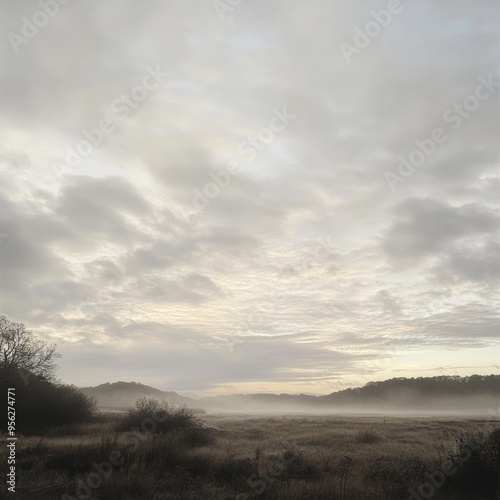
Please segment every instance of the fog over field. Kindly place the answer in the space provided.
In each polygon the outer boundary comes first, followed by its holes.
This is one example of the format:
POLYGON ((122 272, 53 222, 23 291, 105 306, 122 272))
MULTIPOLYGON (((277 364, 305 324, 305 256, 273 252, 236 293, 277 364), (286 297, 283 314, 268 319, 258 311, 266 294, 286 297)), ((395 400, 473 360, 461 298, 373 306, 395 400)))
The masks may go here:
POLYGON ((236 397, 232 400, 198 404, 200 408, 204 409, 210 414, 251 415, 291 415, 332 416, 401 416, 414 417, 418 416, 468 417, 489 415, 488 411, 498 406, 498 398, 488 397, 472 397, 467 399, 459 398, 449 398, 423 406, 416 407, 409 405, 405 406, 401 404, 401 398, 388 398, 377 403, 358 405, 341 405, 333 407, 323 406, 309 406, 296 403, 269 403, 249 400, 245 397, 236 397))
POLYGON ((101 412, 125 411, 133 406, 139 398, 148 398, 166 402, 176 406, 184 406, 211 414, 282 414, 339 415, 438 415, 487 416, 500 419, 500 376, 491 375, 486 377, 476 376, 463 378, 457 377, 442 377, 411 379, 394 379, 377 383, 373 382, 364 386, 321 396, 289 394, 237 394, 193 399, 180 395, 172 391, 166 392, 141 384, 120 382, 81 389, 86 395, 96 398, 101 412))

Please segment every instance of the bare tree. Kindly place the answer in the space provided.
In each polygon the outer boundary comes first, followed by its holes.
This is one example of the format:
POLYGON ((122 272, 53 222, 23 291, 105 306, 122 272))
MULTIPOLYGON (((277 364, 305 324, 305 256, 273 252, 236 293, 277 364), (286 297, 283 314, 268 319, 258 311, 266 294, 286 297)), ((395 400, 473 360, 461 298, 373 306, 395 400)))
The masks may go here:
POLYGON ((27 373, 49 379, 51 378, 56 368, 55 361, 60 355, 56 353, 56 345, 49 345, 42 340, 35 337, 31 331, 27 329, 23 323, 16 323, 11 321, 4 316, 0 316, 0 383, 6 380, 15 373, 27 373))

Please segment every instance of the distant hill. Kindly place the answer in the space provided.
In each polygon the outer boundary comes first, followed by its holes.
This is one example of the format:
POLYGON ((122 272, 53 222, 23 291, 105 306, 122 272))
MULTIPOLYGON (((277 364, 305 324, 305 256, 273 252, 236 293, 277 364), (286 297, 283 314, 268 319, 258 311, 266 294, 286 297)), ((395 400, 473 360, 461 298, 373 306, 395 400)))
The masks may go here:
POLYGON ((82 389, 87 394, 96 397, 101 407, 120 408, 132 406, 139 397, 148 397, 167 401, 173 404, 215 412, 242 413, 257 413, 278 412, 282 413, 333 412, 415 413, 422 412, 449 413, 471 413, 489 415, 500 414, 500 375, 491 375, 487 376, 473 375, 468 377, 450 376, 407 378, 395 378, 379 382, 370 382, 363 387, 347 389, 323 396, 279 394, 235 394, 194 399, 133 382, 119 382, 82 389))
POLYGON ((332 402, 338 402, 364 400, 370 400, 392 396, 402 391, 410 391, 426 397, 465 397, 480 394, 500 394, 500 375, 491 375, 485 376, 474 375, 466 377, 452 376, 445 376, 410 378, 395 378, 378 382, 368 382, 364 387, 340 391, 320 397, 332 402))
POLYGON ((192 407, 196 406, 195 401, 190 398, 178 395, 175 391, 164 391, 142 384, 134 382, 120 382, 102 384, 94 387, 85 387, 80 389, 87 395, 95 397, 100 407, 113 408, 119 409, 129 407, 134 405, 137 399, 144 397, 152 398, 168 402, 180 406, 186 405, 192 407))
POLYGON ((445 376, 410 378, 395 378, 379 382, 369 382, 364 387, 340 391, 318 398, 322 405, 339 407, 344 406, 360 408, 371 407, 383 409, 391 408, 411 411, 415 409, 426 411, 430 410, 445 411, 449 410, 460 411, 488 412, 490 410, 500 411, 500 375, 474 375, 466 377, 452 376, 445 376))
POLYGON ((295 412, 350 412, 405 413, 431 412, 442 413, 480 413, 487 416, 496 412, 500 417, 500 375, 491 375, 487 376, 473 375, 468 377, 448 376, 410 378, 395 378, 379 382, 369 382, 363 387, 347 389, 323 396, 276 394, 257 394, 218 396, 197 400, 199 406, 206 409, 221 411, 261 412, 272 411, 295 412))

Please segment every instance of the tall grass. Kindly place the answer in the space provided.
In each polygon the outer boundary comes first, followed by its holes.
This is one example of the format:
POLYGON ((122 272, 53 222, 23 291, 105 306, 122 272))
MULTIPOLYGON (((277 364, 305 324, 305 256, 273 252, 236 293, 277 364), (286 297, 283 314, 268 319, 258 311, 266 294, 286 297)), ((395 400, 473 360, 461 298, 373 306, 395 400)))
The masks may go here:
POLYGON ((74 497, 78 486, 95 476, 95 463, 109 460, 112 453, 118 451, 123 459, 92 493, 94 498, 105 500, 165 499, 183 500, 208 499, 317 500, 407 500, 410 488, 417 489, 439 466, 444 457, 455 461, 457 470, 434 494, 433 500, 492 499, 497 489, 500 458, 500 430, 494 431, 494 422, 482 423, 484 433, 475 432, 476 422, 397 419, 386 424, 359 419, 346 419, 341 422, 323 418, 309 418, 305 426, 303 420, 291 418, 240 419, 203 417, 215 423, 222 431, 212 430, 184 410, 160 403, 142 400, 124 418, 116 415, 91 423, 79 424, 79 431, 26 438, 20 442, 18 467, 19 491, 16 498, 60 499, 62 492, 74 497), (144 419, 152 419, 156 415, 160 420, 157 431, 140 429, 144 419), (381 439, 371 444, 370 432, 381 439), (438 455, 439 444, 449 451, 438 455), (254 436, 254 429, 261 431, 257 440, 254 436), (28 495, 41 487, 49 489, 28 495))

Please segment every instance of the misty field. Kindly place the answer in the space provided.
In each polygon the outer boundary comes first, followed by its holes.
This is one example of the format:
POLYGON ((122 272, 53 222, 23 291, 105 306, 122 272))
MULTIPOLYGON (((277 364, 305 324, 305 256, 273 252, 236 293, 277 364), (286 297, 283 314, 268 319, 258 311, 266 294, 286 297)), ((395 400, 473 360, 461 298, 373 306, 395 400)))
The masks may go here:
POLYGON ((168 428, 151 418, 143 419, 133 431, 122 429, 130 423, 123 414, 101 414, 91 422, 49 430, 43 434, 17 435, 18 485, 16 499, 59 499, 92 498, 104 500, 133 499, 167 500, 216 499, 355 499, 497 499, 498 475, 500 460, 500 421, 496 419, 407 418, 359 417, 270 416, 188 415, 185 425, 180 421, 168 428))

